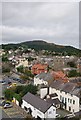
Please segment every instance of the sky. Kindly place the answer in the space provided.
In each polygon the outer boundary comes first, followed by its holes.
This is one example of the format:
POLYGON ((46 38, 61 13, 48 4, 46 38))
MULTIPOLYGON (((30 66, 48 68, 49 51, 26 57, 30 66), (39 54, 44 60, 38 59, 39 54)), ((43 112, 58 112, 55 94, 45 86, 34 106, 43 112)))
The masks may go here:
MULTIPOLYGON (((2 5, 2 26, 0 23, 0 28, 2 27, 2 41, 3 44, 10 43, 16 43, 33 40, 44 40, 50 43, 53 43, 63 45, 68 45, 73 46, 77 48, 79 48, 79 3, 77 2, 3 2, 2 5)), ((1 35, 1 31, 0 33, 1 35)))

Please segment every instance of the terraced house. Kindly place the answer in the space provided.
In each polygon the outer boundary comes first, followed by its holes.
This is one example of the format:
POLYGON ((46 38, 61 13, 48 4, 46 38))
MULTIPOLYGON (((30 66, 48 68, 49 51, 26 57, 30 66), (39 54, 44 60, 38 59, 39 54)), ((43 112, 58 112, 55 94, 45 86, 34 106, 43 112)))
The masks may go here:
POLYGON ((49 98, 50 100, 54 100, 55 98, 54 97, 50 97, 50 95, 52 95, 56 93, 57 95, 57 97, 60 102, 60 108, 66 109, 68 111, 72 113, 74 113, 79 112, 80 108, 80 92, 81 88, 79 88, 77 84, 69 82, 65 83, 64 82, 60 80, 61 81, 57 80, 59 81, 55 80, 57 81, 53 81, 48 88, 44 88, 40 90, 40 97, 43 99, 45 99, 49 98))
POLYGON ((73 113, 80 111, 79 110, 79 104, 80 100, 79 95, 80 89, 77 85, 77 84, 69 82, 64 84, 63 82, 59 81, 55 81, 50 85, 49 90, 49 94, 57 93, 58 97, 59 100, 61 100, 59 101, 63 103, 63 106, 60 107, 62 107, 68 111, 72 112, 73 113))

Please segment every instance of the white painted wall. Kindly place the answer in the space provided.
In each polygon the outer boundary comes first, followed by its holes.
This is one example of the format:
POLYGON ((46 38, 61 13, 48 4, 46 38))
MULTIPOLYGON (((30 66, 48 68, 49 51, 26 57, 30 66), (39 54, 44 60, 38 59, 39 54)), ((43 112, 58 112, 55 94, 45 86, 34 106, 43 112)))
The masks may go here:
POLYGON ((20 66, 27 67, 28 67, 28 60, 26 60, 22 59, 24 60, 20 59, 19 62, 19 64, 15 66, 16 68, 20 66))
POLYGON ((31 108, 32 112, 32 116, 36 118, 37 118, 38 115, 40 118, 44 118, 44 114, 42 112, 35 108, 31 105, 27 103, 27 102, 23 100, 22 107, 23 109, 24 107, 24 106, 28 108, 31 108))
POLYGON ((38 115, 40 118, 55 118, 56 114, 56 108, 53 106, 52 106, 44 113, 35 108, 31 105, 27 103, 27 102, 23 100, 22 107, 23 109, 24 107, 24 106, 28 108, 31 108, 32 112, 32 116, 36 118, 37 118, 38 115))
POLYGON ((40 91, 40 98, 44 98, 47 93, 47 88, 41 88, 40 91))
POLYGON ((14 103, 19 106, 19 101, 17 100, 15 100, 17 99, 13 97, 14 103))
POLYGON ((34 77, 34 85, 37 85, 35 86, 43 84, 45 85, 48 85, 48 82, 43 80, 44 79, 41 79, 34 77))
POLYGON ((46 110, 45 117, 46 118, 55 118, 56 116, 56 108, 53 106, 51 106, 48 110, 47 112, 46 110))
POLYGON ((63 91, 57 90, 53 88, 50 87, 49 89, 49 93, 52 94, 53 93, 57 93, 58 97, 58 99, 62 102, 62 99, 60 97, 61 95, 63 99, 64 97, 64 102, 63 103, 65 103, 65 97, 67 101, 66 104, 66 110, 70 111, 69 110, 69 107, 71 107, 71 111, 69 112, 78 112, 79 110, 79 97, 78 97, 74 95, 68 94, 70 93, 66 93, 63 91), (73 104, 73 100, 75 100, 75 104, 73 104), (71 99, 71 104, 70 102, 71 99), (68 100, 69 98, 69 102, 68 100))
POLYGON ((19 101, 16 100, 16 105, 20 106, 19 105, 19 101))

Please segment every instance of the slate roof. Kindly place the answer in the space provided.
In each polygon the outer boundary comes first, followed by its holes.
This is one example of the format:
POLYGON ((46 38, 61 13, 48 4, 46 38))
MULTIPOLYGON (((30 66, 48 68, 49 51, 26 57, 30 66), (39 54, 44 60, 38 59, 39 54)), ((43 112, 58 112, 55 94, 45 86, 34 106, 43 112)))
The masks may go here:
POLYGON ((57 81, 53 81, 50 86, 51 87, 56 89, 57 90, 63 91, 67 93, 69 93, 73 95, 79 96, 79 93, 81 89, 77 87, 79 86, 75 83, 70 82, 66 83, 61 82, 63 81, 59 81, 55 80, 57 81))
POLYGON ((55 97, 59 96, 55 93, 48 95, 51 97, 55 97))
POLYGON ((36 78, 43 79, 45 81, 54 80, 53 76, 49 73, 43 73, 45 72, 41 73, 35 76, 36 78))
POLYGON ((51 99, 49 98, 45 100, 48 101, 46 102, 56 105, 61 104, 61 103, 58 98, 54 99, 51 99))
POLYGON ((80 95, 81 91, 81 88, 77 88, 73 90, 71 94, 73 94, 79 97, 81 97, 81 93, 80 95))
POLYGON ((52 106, 52 104, 47 102, 40 98, 39 98, 36 96, 28 92, 22 99, 23 100, 30 104, 39 110, 44 113, 52 106))
POLYGON ((63 88, 60 90, 62 90, 69 93, 73 91, 77 86, 77 85, 78 84, 69 82, 65 84, 64 84, 63 88))
POLYGON ((50 84, 50 87, 57 89, 61 89, 61 88, 64 84, 64 82, 60 81, 56 81, 58 80, 54 81, 50 84))

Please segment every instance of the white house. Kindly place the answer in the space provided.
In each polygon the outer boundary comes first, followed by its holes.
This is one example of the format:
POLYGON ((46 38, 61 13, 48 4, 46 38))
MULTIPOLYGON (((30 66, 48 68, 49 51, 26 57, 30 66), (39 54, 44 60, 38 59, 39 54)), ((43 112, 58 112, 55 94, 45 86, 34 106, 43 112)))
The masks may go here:
POLYGON ((66 83, 65 84, 60 81, 55 81, 50 85, 49 90, 49 94, 57 93, 58 97, 58 98, 60 101, 61 102, 65 105, 63 106, 62 107, 68 111, 72 112, 73 113, 80 111, 79 110, 79 95, 78 97, 79 93, 79 88, 77 88, 77 84, 73 83, 70 82, 66 83))
POLYGON ((60 107, 62 104, 58 98, 58 97, 57 93, 49 94, 49 87, 42 87, 40 90, 40 98, 43 99, 52 104, 56 107, 56 109, 60 108, 60 107))
POLYGON ((42 84, 47 85, 53 81, 54 80, 53 76, 49 73, 45 73, 43 72, 39 74, 34 77, 34 85, 37 85, 35 86, 40 85, 42 84))
MULTIPOLYGON (((69 82, 68 83, 64 83, 61 81, 55 80, 57 81, 53 81, 48 88, 44 88, 40 89, 40 96, 42 99, 46 99, 48 97, 46 97, 47 95, 50 99, 50 95, 52 95, 56 93, 58 95, 56 97, 58 98, 60 102, 61 102, 60 107, 67 110, 68 111, 73 113, 78 112, 80 107, 78 106, 80 106, 79 101, 80 97, 79 99, 80 88, 77 87, 77 84, 69 82)), ((51 99, 53 99, 53 100, 57 98, 52 97, 51 99)))
POLYGON ((28 60, 24 58, 19 58, 18 64, 15 66, 16 68, 20 66, 27 67, 28 67, 28 60))
POLYGON ((42 99, 28 92, 22 99, 22 107, 25 111, 29 112, 32 116, 32 117, 42 119, 40 120, 44 120, 44 118, 55 118, 56 116, 56 108, 52 105, 54 104, 49 103, 42 99))

